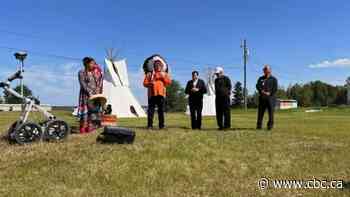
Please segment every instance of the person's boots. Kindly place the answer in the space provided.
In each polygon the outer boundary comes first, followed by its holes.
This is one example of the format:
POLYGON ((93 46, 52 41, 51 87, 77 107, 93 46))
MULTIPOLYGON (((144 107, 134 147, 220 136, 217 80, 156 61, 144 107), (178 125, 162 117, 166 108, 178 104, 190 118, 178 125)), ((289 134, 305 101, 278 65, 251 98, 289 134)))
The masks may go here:
POLYGON ((272 130, 273 129, 273 125, 270 125, 270 123, 267 127, 268 130, 272 130))

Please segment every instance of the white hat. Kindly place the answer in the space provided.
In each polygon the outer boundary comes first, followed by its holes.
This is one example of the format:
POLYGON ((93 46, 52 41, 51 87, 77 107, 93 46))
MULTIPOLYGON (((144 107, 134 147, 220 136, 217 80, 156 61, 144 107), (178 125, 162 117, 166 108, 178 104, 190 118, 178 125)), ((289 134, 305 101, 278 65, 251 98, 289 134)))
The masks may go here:
POLYGON ((215 72, 215 74, 223 73, 224 71, 225 70, 221 67, 216 67, 215 72))
POLYGON ((162 66, 162 70, 167 72, 168 66, 164 59, 161 57, 157 55, 155 56, 148 62, 148 66, 152 68, 152 70, 154 66, 156 61, 157 61, 161 62, 162 66))
POLYGON ((153 66, 156 61, 160 61, 163 65, 164 66, 166 66, 166 64, 164 60, 158 56, 156 56, 152 58, 152 60, 153 66))

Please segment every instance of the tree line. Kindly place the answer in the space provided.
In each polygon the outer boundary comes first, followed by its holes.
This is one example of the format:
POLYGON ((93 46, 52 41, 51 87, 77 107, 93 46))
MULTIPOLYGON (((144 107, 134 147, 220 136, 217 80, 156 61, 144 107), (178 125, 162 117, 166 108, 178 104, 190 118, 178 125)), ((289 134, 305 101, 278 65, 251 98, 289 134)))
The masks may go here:
MULTIPOLYGON (((305 84, 298 83, 289 85, 287 88, 279 87, 279 88, 276 94, 276 98, 283 99, 292 99, 297 100, 298 106, 303 107, 318 107, 329 106, 346 105, 348 100, 347 95, 347 91, 350 86, 350 76, 344 85, 334 86, 318 80, 309 82, 305 84)), ((234 85, 233 94, 233 98, 232 103, 233 107, 240 107, 244 104, 242 82, 238 82, 234 85)), ((248 107, 252 108, 257 107, 258 101, 258 94, 256 91, 252 94, 248 95, 248 107)))
MULTIPOLYGON (((20 104, 24 101, 21 99, 16 97, 9 93, 5 91, 4 94, 3 98, 0 99, 0 103, 16 104, 20 104)), ((25 84, 23 87, 23 95, 26 97, 32 97, 33 95, 33 93, 31 89, 29 89, 25 84)), ((20 93, 21 91, 21 86, 17 85, 14 89, 17 93, 20 93)))
MULTIPOLYGON (((347 91, 350 86, 350 76, 346 81, 345 85, 334 86, 318 80, 309 82, 305 84, 296 83, 288 86, 287 88, 279 87, 276 94, 276 98, 281 99, 292 99, 297 100, 299 107, 318 107, 331 106, 344 105, 348 104, 347 101, 347 91)), ((167 90, 167 102, 166 107, 167 111, 185 111, 187 102, 183 88, 178 81, 174 80, 171 86, 167 90)), ((244 95, 243 90, 242 83, 238 81, 234 85, 232 92, 232 107, 237 108, 243 107, 244 101, 244 95)), ((253 94, 248 94, 247 100, 247 104, 249 108, 256 108, 258 104, 258 94, 255 90, 253 94)))

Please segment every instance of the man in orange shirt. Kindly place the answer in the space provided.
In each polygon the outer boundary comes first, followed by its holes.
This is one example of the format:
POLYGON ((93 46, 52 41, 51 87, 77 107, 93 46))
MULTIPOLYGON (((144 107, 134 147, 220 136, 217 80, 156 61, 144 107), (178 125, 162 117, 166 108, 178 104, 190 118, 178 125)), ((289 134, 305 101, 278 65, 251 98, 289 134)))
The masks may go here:
POLYGON ((162 68, 163 68, 163 64, 160 60, 156 60, 154 63, 154 72, 148 72, 145 76, 144 81, 143 83, 144 87, 148 88, 148 110, 147 114, 148 116, 148 122, 147 126, 149 130, 153 128, 153 120, 155 109, 156 105, 158 109, 159 129, 163 129, 164 127, 164 111, 165 107, 166 87, 171 84, 171 79, 168 73, 164 72, 162 68))

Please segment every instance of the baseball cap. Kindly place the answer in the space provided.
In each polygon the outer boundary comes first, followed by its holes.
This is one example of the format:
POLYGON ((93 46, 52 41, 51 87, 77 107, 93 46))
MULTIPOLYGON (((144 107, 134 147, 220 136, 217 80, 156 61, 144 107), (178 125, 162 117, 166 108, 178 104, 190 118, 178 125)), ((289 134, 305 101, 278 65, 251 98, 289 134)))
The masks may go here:
POLYGON ((224 71, 225 70, 221 67, 216 67, 215 72, 215 74, 223 73, 224 71))

